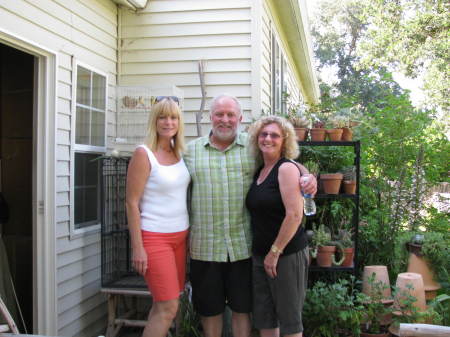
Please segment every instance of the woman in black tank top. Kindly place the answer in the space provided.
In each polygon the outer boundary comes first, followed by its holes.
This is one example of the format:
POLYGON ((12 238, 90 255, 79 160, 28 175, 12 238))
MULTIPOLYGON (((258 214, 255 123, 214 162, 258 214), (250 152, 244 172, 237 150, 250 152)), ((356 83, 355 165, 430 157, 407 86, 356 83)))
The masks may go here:
POLYGON ((291 160, 298 157, 298 147, 292 125, 283 118, 276 116, 267 116, 254 123, 250 129, 250 147, 256 156, 262 161, 262 165, 257 171, 246 198, 246 205, 250 213, 253 236, 252 248, 253 254, 253 292, 254 302, 253 313, 255 326, 266 336, 293 335, 301 336, 303 330, 301 315, 306 288, 307 266, 307 240, 302 226, 303 212, 303 199, 301 195, 299 183, 299 167, 291 160))

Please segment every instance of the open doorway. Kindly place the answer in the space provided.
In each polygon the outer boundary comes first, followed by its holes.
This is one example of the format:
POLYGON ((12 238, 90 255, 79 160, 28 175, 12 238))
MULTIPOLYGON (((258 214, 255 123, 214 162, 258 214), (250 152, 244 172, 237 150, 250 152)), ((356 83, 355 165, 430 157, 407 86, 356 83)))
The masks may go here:
MULTIPOLYGON (((6 249, 12 279, 28 333, 33 332, 33 236, 33 169, 34 133, 33 129, 35 56, 31 55, 0 43, 0 190, 9 209, 9 218, 1 225, 0 230, 6 249)), ((17 325, 24 331, 19 317, 15 317, 17 325)))

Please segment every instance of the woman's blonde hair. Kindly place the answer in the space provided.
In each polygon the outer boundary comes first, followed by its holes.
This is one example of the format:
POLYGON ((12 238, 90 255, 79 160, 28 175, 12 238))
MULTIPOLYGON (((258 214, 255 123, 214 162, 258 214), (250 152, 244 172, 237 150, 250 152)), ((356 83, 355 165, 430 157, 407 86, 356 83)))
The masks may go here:
POLYGON ((158 136, 156 127, 157 121, 160 117, 165 117, 169 116, 178 118, 179 123, 178 130, 176 134, 172 139, 172 147, 177 157, 180 158, 185 147, 184 138, 184 126, 183 117, 179 107, 176 102, 169 98, 165 98, 157 103, 153 105, 149 117, 147 127, 147 133, 144 141, 148 148, 153 151, 157 151, 158 140, 158 136))
POLYGON ((280 127, 282 133, 283 141, 281 152, 281 157, 294 160, 298 158, 299 154, 299 147, 296 138, 295 132, 292 124, 283 117, 271 115, 263 117, 253 123, 250 127, 248 132, 250 137, 249 138, 249 147, 250 153, 254 155, 259 163, 262 161, 262 157, 261 152, 258 145, 258 138, 261 131, 267 125, 275 123, 280 127))

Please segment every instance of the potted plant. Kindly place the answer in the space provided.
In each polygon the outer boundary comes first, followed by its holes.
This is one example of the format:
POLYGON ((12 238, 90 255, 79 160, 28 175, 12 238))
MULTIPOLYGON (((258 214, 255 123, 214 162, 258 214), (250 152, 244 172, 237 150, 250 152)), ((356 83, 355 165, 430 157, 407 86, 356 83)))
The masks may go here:
POLYGON ((324 108, 320 105, 311 105, 308 110, 309 115, 311 116, 312 122, 312 127, 310 130, 311 137, 311 141, 324 141, 326 136, 325 125, 327 119, 326 115, 331 111, 324 108))
POLYGON ((342 170, 343 176, 343 181, 344 193, 347 194, 355 194, 356 192, 356 167, 354 166, 350 166, 348 167, 347 167, 342 170))
POLYGON ((363 294, 364 298, 364 309, 361 337, 386 337, 389 335, 388 326, 391 322, 392 307, 385 304, 384 299, 385 288, 390 286, 381 281, 377 281, 375 273, 368 277, 368 281, 370 288, 370 295, 363 294))
POLYGON ((316 178, 319 172, 319 164, 316 162, 311 160, 304 163, 303 164, 304 167, 308 170, 310 174, 313 174, 316 178))
POLYGON ((328 119, 326 126, 327 126, 326 131, 327 136, 330 141, 341 141, 343 130, 342 128, 346 125, 346 121, 344 117, 338 115, 334 115, 328 119))
POLYGON ((319 178, 323 185, 324 193, 329 194, 339 194, 340 187, 343 179, 343 174, 339 172, 335 173, 321 173, 319 178))
POLYGON ((316 259, 317 265, 321 267, 330 267, 333 265, 341 265, 344 259, 343 249, 340 243, 336 241, 331 240, 331 234, 329 230, 325 225, 322 224, 317 227, 315 225, 313 229, 314 234, 312 239, 313 249, 311 252, 311 256, 316 259), (340 251, 341 260, 336 261, 335 255, 337 247, 340 251))
POLYGON ((354 243, 350 231, 344 229, 340 229, 337 236, 335 240, 339 242, 343 249, 344 260, 343 261, 341 265, 343 267, 350 267, 353 265, 354 249, 354 243))
POLYGON ((297 138, 298 141, 305 141, 307 137, 308 133, 309 120, 303 115, 299 114, 296 112, 295 112, 288 113, 287 118, 290 121, 294 128, 297 138))
POLYGON ((360 124, 359 120, 361 117, 361 115, 358 110, 356 106, 351 108, 345 108, 340 110, 339 112, 345 121, 345 125, 342 127, 343 131, 341 140, 344 141, 351 141, 353 138, 353 128, 359 125, 360 124))

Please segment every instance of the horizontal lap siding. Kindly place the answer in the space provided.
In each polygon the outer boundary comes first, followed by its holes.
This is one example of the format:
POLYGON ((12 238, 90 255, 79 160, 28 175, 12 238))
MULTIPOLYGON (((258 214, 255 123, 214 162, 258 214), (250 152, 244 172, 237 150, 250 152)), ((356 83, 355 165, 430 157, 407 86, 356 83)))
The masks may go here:
MULTIPOLYGON (((241 100, 244 112, 244 121, 250 121, 251 100, 251 1, 209 1, 205 0, 189 1, 150 1, 145 9, 136 13, 121 9, 121 70, 120 85, 156 85, 174 85, 184 91, 184 106, 186 129, 186 137, 191 138, 196 136, 195 115, 200 106, 201 95, 198 71, 198 60, 205 60, 205 80, 207 99, 206 109, 208 109, 210 100, 215 96, 222 93, 228 93, 236 96, 241 100)), ((206 113, 203 117, 203 134, 208 129, 209 119, 206 113)))
POLYGON ((267 8, 264 4, 262 14, 262 40, 261 77, 261 93, 262 109, 266 112, 270 112, 271 110, 272 89, 271 78, 271 20, 267 8))
POLYGON ((262 84, 261 88, 262 94, 262 106, 265 111, 270 111, 272 95, 271 70, 272 65, 271 56, 271 40, 272 34, 275 34, 281 42, 279 45, 283 52, 288 66, 286 82, 287 82, 287 91, 290 95, 290 98, 293 103, 302 102, 304 101, 301 95, 300 89, 301 87, 299 82, 298 82, 294 72, 294 68, 288 53, 288 49, 285 46, 280 37, 281 34, 276 30, 276 21, 265 2, 264 1, 262 36, 263 53, 262 58, 262 84))
MULTIPOLYGON (((108 77, 108 123, 115 111, 115 95, 117 56, 117 7, 111 0, 15 0, 0 3, 0 26, 8 31, 56 52, 58 56, 57 105, 56 126, 57 124, 55 149, 56 159, 56 222, 55 226, 57 254, 57 278, 58 336, 90 336, 103 334, 107 319, 104 295, 99 293, 100 285, 100 237, 98 233, 75 239, 70 239, 70 169, 72 106, 72 58, 106 73, 108 77)), ((108 124, 108 137, 113 136, 113 126, 108 124)))

